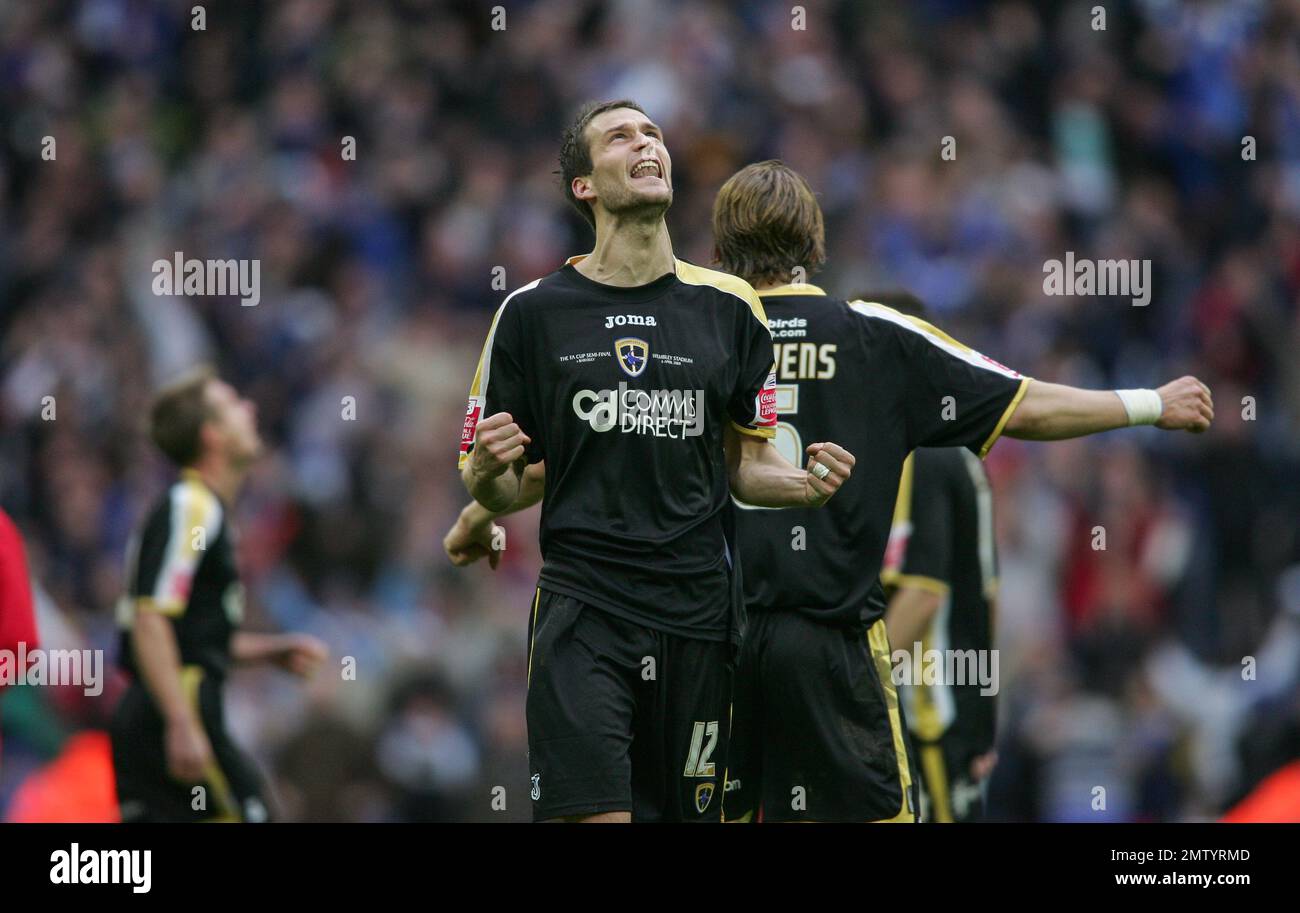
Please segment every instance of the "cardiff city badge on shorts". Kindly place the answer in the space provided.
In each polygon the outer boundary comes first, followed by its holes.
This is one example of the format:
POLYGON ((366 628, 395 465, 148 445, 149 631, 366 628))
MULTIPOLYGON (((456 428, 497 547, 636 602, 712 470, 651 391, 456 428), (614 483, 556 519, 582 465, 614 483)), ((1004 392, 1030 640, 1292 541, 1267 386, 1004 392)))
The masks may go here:
POLYGON ((704 813, 709 806, 715 790, 715 784, 712 782, 698 784, 695 790, 695 805, 698 813, 704 813))
POLYGON ((644 371, 648 363, 648 356, 649 344, 644 340, 632 337, 625 337, 615 340, 615 356, 621 368, 631 377, 637 377, 644 371))

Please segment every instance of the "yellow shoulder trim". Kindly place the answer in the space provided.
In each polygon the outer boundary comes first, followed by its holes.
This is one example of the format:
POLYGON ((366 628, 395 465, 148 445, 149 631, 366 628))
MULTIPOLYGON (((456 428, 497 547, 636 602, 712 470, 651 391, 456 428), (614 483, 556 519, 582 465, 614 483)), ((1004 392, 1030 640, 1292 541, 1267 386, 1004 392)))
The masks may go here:
POLYGON ((970 352, 974 351, 968 346, 923 319, 909 315, 900 315, 925 332, 940 339, 965 352, 970 352))
POLYGON ((815 296, 826 296, 826 292, 818 286, 808 283, 792 283, 768 289, 757 290, 757 294, 761 297, 768 296, 796 296, 800 295, 815 296))
POLYGON ((217 495, 208 485, 198 470, 191 467, 185 467, 180 470, 178 481, 183 487, 182 498, 186 506, 187 517, 197 514, 206 516, 214 510, 222 511, 222 505, 217 495))
POLYGON ((895 317, 906 321, 918 329, 955 347, 962 352, 970 352, 974 351, 968 346, 952 337, 924 319, 903 313, 879 302, 856 299, 849 304, 860 303, 887 311, 895 317))
POLYGON ((984 459, 993 445, 1001 435, 1008 421, 1022 400, 1028 388, 1031 378, 1023 377, 1015 395, 1007 407, 993 431, 983 445, 978 455, 980 459, 984 459))
POLYGON ((184 514, 184 529, 172 530, 177 555, 192 554, 202 549, 195 548, 194 531, 201 527, 204 531, 204 546, 209 535, 215 536, 216 526, 222 518, 223 507, 217 495, 210 489, 196 470, 184 469, 181 474, 182 493, 181 498, 184 514))
POLYGON ((751 310, 764 327, 768 328, 767 318, 759 296, 747 282, 733 275, 697 266, 675 258, 677 278, 685 283, 695 285, 707 285, 736 296, 747 302, 751 310))

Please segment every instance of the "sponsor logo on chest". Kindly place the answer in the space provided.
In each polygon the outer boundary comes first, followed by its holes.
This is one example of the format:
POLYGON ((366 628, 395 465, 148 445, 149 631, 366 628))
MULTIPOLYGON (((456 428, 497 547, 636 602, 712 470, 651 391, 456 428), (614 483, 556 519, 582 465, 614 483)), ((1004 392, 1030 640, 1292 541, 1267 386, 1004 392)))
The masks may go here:
POLYGON ((616 390, 578 390, 571 403, 575 414, 597 432, 607 432, 617 428, 620 432, 678 439, 697 437, 704 433, 704 413, 705 391, 701 389, 676 389, 642 390, 631 388, 623 381, 616 390))
POLYGON ((633 325, 638 326, 646 326, 650 327, 657 326, 656 318, 654 316, 632 315, 607 315, 605 318, 605 328, 609 329, 619 326, 633 325))

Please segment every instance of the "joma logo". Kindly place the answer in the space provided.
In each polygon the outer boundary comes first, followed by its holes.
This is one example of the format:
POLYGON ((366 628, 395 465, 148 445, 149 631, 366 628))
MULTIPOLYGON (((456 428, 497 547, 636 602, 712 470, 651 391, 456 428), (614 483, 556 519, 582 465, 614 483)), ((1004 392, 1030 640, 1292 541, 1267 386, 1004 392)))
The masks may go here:
POLYGON ((609 329, 618 326, 633 325, 656 326, 656 321, 654 316, 629 315, 618 315, 616 316, 606 316, 606 321, 605 328, 609 329))

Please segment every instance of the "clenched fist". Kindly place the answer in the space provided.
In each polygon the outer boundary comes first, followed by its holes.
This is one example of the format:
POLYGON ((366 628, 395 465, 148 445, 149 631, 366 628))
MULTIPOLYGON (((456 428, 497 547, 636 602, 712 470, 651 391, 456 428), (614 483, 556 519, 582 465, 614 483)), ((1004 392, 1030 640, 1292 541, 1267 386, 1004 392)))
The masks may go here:
POLYGON ((471 470, 475 475, 485 479, 496 478, 515 462, 523 457, 527 445, 532 441, 514 421, 510 413, 500 412, 481 420, 476 429, 475 442, 471 457, 471 470))
POLYGON ((811 444, 805 449, 809 456, 807 467, 807 503, 811 506, 821 506, 835 493, 850 476, 852 468, 856 461, 852 454, 837 444, 827 442, 811 444), (824 476, 817 469, 819 465, 827 468, 824 476))
POLYGON ((489 519, 484 523, 475 523, 467 518, 467 513, 478 505, 473 504, 466 508, 444 538, 444 548, 453 565, 460 567, 466 566, 485 556, 489 559, 490 566, 494 571, 499 565, 504 539, 504 530, 489 519))
POLYGON ((1162 402, 1162 413, 1155 426, 1164 430, 1185 430, 1195 433, 1201 433, 1208 429, 1214 416, 1211 392, 1207 386, 1193 376, 1184 376, 1161 387, 1157 390, 1162 402))

